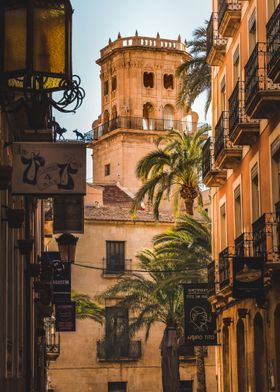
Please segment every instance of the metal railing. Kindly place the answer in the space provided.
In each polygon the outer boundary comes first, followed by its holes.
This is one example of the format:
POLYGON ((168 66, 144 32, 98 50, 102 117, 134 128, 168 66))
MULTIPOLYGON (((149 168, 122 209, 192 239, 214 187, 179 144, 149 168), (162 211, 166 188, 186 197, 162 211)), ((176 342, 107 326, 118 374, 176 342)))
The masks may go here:
POLYGON ((222 151, 227 147, 229 147, 229 112, 223 111, 219 119, 215 128, 215 137, 214 150, 214 154, 215 160, 217 160, 222 151))
POLYGON ((248 257, 252 255, 252 233, 246 232, 244 232, 237 237, 234 242, 235 242, 235 253, 234 251, 235 256, 240 257, 248 257))
POLYGON ((212 164, 212 155, 211 142, 211 138, 209 137, 203 146, 202 153, 202 174, 203 178, 210 172, 212 164))
POLYGON ((280 4, 279 4, 272 15, 268 22, 266 26, 267 48, 268 56, 268 60, 267 67, 268 75, 270 75, 274 68, 277 63, 280 64, 280 59, 279 61, 280 55, 280 4))
POLYGON ((225 47, 227 43, 227 38, 222 37, 219 33, 218 30, 218 14, 217 12, 213 12, 210 18, 207 28, 207 48, 206 52, 207 56, 208 56, 213 46, 214 47, 218 48, 225 47))
POLYGON ((239 0, 219 0, 218 11, 218 25, 220 26, 225 15, 227 11, 241 11, 241 5, 239 0))
POLYGON ((107 275, 113 274, 111 275, 126 273, 131 271, 132 267, 132 259, 124 259, 121 257, 116 257, 114 258, 103 258, 103 274, 109 274, 107 275))
POLYGON ((254 98, 258 92, 268 90, 275 91, 275 90, 280 92, 280 88, 279 84, 274 84, 269 78, 267 74, 267 60, 268 60, 266 43, 258 42, 255 47, 245 67, 245 110, 247 113, 247 109, 252 102, 254 98))
POLYGON ((236 129, 239 124, 259 124, 259 120, 255 120, 250 118, 245 112, 244 105, 244 81, 238 81, 229 99, 229 133, 231 141, 234 135, 236 129))
POLYGON ((219 253, 219 281, 220 289, 222 289, 230 284, 230 260, 229 249, 228 247, 223 250, 223 251, 219 253))
POLYGON ((208 125, 204 123, 191 122, 168 119, 159 119, 139 117, 127 117, 119 116, 109 121, 104 123, 103 123, 86 134, 86 140, 96 140, 102 136, 117 129, 123 128, 126 129, 143 130, 147 130, 166 131, 174 129, 182 131, 188 130, 190 132, 195 132, 198 127, 202 127, 208 125))
POLYGON ((212 261, 212 262, 208 264, 208 296, 210 297, 215 295, 216 291, 215 287, 216 283, 215 272, 215 261, 212 261))
POLYGON ((127 340, 125 343, 121 344, 117 340, 114 344, 109 340, 104 339, 97 341, 97 358, 100 360, 118 361, 123 360, 137 360, 141 358, 142 354, 142 350, 141 341, 139 340, 131 341, 133 340, 127 340))
POLYGON ((275 219, 272 213, 265 213, 252 224, 252 230, 253 252, 254 256, 264 256, 266 261, 267 258, 269 253, 270 255, 273 251, 273 226, 275 222, 275 219))
POLYGON ((277 244, 277 249, 279 257, 280 255, 280 201, 279 201, 275 204, 276 222, 276 226, 277 244))

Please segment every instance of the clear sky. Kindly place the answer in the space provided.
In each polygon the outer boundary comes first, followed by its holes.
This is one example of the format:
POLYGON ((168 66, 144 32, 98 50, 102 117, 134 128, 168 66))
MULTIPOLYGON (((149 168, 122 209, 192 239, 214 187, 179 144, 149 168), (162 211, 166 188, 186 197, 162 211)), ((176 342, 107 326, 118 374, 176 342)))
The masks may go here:
MULTIPOLYGON (((82 85, 86 92, 86 97, 81 108, 74 114, 66 114, 54 113, 59 124, 70 131, 77 129, 83 133, 90 130, 92 123, 100 113, 100 90, 99 67, 95 62, 99 57, 100 49, 107 45, 109 38, 116 40, 119 31, 122 36, 130 36, 135 34, 137 28, 139 35, 155 37, 158 31, 163 38, 176 39, 180 33, 182 40, 191 38, 193 30, 204 23, 204 19, 209 19, 211 11, 211 0, 71 0, 74 9, 73 22, 73 72, 79 75, 82 80, 82 85)), ((200 120, 204 121, 204 99, 199 99, 192 108, 200 114, 200 120)), ((67 137, 72 138, 74 133, 69 132, 67 137)))

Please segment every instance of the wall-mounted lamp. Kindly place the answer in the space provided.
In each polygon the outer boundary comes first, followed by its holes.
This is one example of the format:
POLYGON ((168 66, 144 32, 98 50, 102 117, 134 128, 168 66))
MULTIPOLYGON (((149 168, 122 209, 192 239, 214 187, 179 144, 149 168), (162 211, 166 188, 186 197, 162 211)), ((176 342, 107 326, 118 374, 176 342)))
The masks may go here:
POLYGON ((74 236, 70 233, 64 233, 55 240, 57 241, 61 259, 64 262, 70 262, 75 263, 76 245, 79 238, 74 236))
POLYGON ((239 318, 244 319, 245 319, 248 314, 249 314, 249 310, 245 308, 238 308, 238 310, 237 310, 239 318))

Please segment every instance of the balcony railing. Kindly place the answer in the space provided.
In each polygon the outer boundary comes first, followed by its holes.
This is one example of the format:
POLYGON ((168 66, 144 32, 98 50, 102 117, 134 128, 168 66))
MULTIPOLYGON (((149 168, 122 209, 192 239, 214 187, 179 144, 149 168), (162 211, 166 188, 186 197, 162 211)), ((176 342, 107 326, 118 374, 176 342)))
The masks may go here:
POLYGON ((275 205, 276 220, 276 224, 277 246, 278 255, 280 256, 280 201, 278 201, 275 205))
POLYGON ((224 289, 225 287, 229 286, 230 280, 230 260, 229 249, 227 246, 219 255, 219 280, 220 290, 224 289))
POLYGON ((267 35, 267 40, 268 62, 267 67, 268 75, 273 81, 275 83, 280 83, 280 4, 279 4, 269 20, 266 27, 267 35))
POLYGON ((116 342, 116 344, 111 344, 113 343, 105 339, 97 341, 97 359, 104 361, 136 361, 140 359, 142 354, 141 340, 136 340, 134 341, 130 340, 126 342, 128 344, 121 345, 116 342))
POLYGON ((240 234, 235 240, 235 256, 240 257, 248 257, 252 256, 252 233, 245 232, 245 233, 240 234))
POLYGON ((212 261, 212 262, 208 264, 208 297, 211 297, 215 295, 216 291, 215 287, 216 283, 215 270, 215 261, 212 261))
POLYGON ((246 114, 255 119, 270 118, 279 111, 280 105, 280 85, 273 83, 271 79, 269 79, 267 72, 267 60, 268 60, 266 43, 259 42, 256 45, 245 67, 245 110, 246 114))
POLYGON ((222 36, 228 37, 232 37, 239 24, 241 17, 241 4, 239 0, 219 0, 218 17, 218 21, 219 31, 222 36))
POLYGON ((229 99, 229 133, 230 139, 234 145, 253 145, 255 142, 259 134, 259 120, 255 120, 250 118, 245 112, 244 105, 244 81, 238 81, 229 99))
POLYGON ((203 181, 206 186, 213 187, 218 187, 222 186, 225 182, 226 178, 226 171, 215 168, 214 161, 214 153, 211 138, 209 137, 205 143, 203 147, 202 156, 202 173, 203 181))
POLYGON ((229 138, 229 112, 223 111, 219 119, 215 128, 215 136, 214 155, 217 166, 222 169, 229 169, 233 168, 237 165, 240 160, 242 156, 242 149, 238 146, 234 146, 229 138))
POLYGON ((108 275, 117 275, 125 273, 131 272, 132 265, 132 259, 124 259, 121 257, 117 257, 115 258, 103 258, 103 274, 108 275))
POLYGON ((263 256, 267 262, 269 261, 273 255, 274 250, 273 237, 273 227, 275 223, 275 217, 270 213, 265 213, 252 224, 253 248, 253 252, 254 256, 263 256))
POLYGON ((104 135, 121 128, 127 129, 153 131, 166 131, 174 129, 182 131, 189 130, 189 132, 195 132, 197 128, 207 125, 204 123, 202 123, 183 121, 168 119, 158 119, 138 117, 127 117, 119 116, 109 121, 104 123, 103 123, 86 134, 86 140, 96 140, 104 135))
POLYGON ((225 55, 226 47, 227 43, 227 39, 221 36, 218 31, 218 13, 212 13, 211 17, 208 24, 207 31, 207 61, 210 65, 217 66, 221 64, 225 55))

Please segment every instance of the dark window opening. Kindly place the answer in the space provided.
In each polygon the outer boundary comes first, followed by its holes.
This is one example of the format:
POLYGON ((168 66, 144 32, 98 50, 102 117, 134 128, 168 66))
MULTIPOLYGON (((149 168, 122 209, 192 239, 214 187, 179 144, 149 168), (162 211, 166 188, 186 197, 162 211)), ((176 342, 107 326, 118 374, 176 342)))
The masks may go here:
POLYGON ((254 367, 255 373, 255 392, 262 392, 268 390, 267 380, 266 365, 266 350, 264 338, 264 333, 263 320, 259 312, 254 319, 254 359, 255 369, 254 367))
POLYGON ((107 358, 114 358, 127 357, 129 353, 129 337, 128 328, 129 324, 128 317, 128 310, 117 306, 112 307, 105 307, 105 341, 106 345, 105 349, 107 358))
POLYGON ((110 164, 106 164, 105 167, 105 176, 109 176, 110 174, 110 164))
POLYGON ((168 88, 173 89, 174 87, 174 79, 172 74, 164 74, 164 88, 166 89, 170 89, 168 88))
POLYGON ((117 79, 115 75, 112 79, 112 92, 116 90, 117 88, 117 79))
POLYGON ((193 390, 193 381, 191 380, 187 380, 185 381, 180 381, 180 392, 192 392, 193 390))
POLYGON ((127 383, 125 382, 109 382, 108 385, 108 392, 126 392, 127 390, 127 383))
POLYGON ((106 273, 119 273, 124 271, 125 269, 125 242, 121 241, 106 241, 106 273))
POLYGON ((109 91, 109 85, 108 80, 104 82, 104 94, 105 96, 108 95, 109 91))
POLYGON ((153 88, 154 86, 154 74, 151 72, 144 72, 143 80, 144 84, 144 85, 147 89, 147 87, 153 88))

